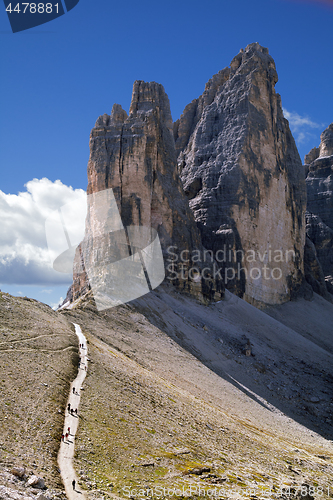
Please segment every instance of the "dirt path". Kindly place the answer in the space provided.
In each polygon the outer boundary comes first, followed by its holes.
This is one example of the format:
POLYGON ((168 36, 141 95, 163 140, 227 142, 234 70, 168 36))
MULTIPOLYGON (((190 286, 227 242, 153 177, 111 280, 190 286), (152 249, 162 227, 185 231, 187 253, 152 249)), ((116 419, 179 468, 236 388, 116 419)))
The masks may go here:
POLYGON ((79 421, 79 416, 75 413, 72 415, 68 410, 68 404, 70 404, 70 408, 77 409, 79 408, 81 388, 86 375, 87 359, 87 343, 79 325, 74 323, 76 333, 79 339, 79 344, 84 345, 84 348, 80 348, 79 353, 80 353, 81 363, 76 379, 72 382, 65 412, 64 435, 68 432, 68 426, 70 429, 68 439, 65 438, 61 443, 58 455, 58 463, 62 479, 64 484, 67 497, 70 500, 85 500, 85 496, 83 492, 79 490, 78 483, 78 478, 73 467, 75 436, 79 421), (72 482, 74 480, 76 481, 75 490, 73 489, 72 482))
POLYGON ((49 339, 51 337, 58 337, 62 334, 57 333, 55 334, 50 334, 42 335, 31 337, 25 339, 15 340, 11 340, 0 342, 0 345, 7 344, 11 344, 28 342, 36 340, 41 338, 45 338, 49 339))

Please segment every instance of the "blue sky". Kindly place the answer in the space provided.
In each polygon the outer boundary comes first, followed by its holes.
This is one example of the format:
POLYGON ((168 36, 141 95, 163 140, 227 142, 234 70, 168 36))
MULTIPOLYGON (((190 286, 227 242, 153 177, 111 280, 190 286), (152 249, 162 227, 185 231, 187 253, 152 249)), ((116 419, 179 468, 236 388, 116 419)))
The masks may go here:
MULTIPOLYGON (((22 226, 25 219, 19 220, 21 203, 36 203, 41 187, 58 189, 62 200, 81 195, 87 184, 86 169, 89 153, 89 134, 98 116, 110 112, 114 102, 119 103, 128 111, 134 79, 156 81, 163 84, 169 96, 173 120, 177 119, 187 103, 201 94, 208 79, 222 68, 226 67, 241 48, 255 41, 268 48, 275 61, 279 78, 276 89, 281 95, 283 106, 287 111, 301 157, 320 142, 320 134, 333 120, 332 83, 332 48, 333 2, 282 0, 240 0, 233 2, 222 0, 191 1, 185 0, 159 2, 150 0, 115 2, 111 0, 81 0, 73 10, 48 24, 15 34, 11 33, 4 6, 0 6, 0 61, 1 73, 0 160, 1 170, 0 187, 3 197, 1 209, 7 218, 8 231, 0 239, 0 251, 16 238, 16 245, 23 240, 15 224, 22 226), (57 180, 62 181, 52 188, 43 178, 53 183, 57 180), (28 191, 26 184, 36 179, 28 191), (16 206, 15 218, 10 212, 16 206)), ((68 284, 46 276, 42 284, 38 271, 33 277, 33 268, 28 269, 28 259, 22 265, 22 274, 17 270, 15 278, 8 275, 9 261, 5 259, 0 267, 0 289, 15 294, 19 292, 53 304, 64 294, 68 284)), ((47 201, 43 200, 43 208, 37 213, 40 221, 48 212, 47 201)), ((41 234, 36 244, 42 248, 45 243, 41 234)), ((31 212, 25 211, 27 227, 31 212)))

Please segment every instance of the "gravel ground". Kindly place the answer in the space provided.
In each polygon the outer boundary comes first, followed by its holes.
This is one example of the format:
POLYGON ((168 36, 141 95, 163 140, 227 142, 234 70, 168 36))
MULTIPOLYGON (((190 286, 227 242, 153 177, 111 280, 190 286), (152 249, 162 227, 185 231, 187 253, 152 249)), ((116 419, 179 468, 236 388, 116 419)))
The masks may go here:
MULTIPOLYGON (((251 498, 263 496, 267 498, 285 498, 289 487, 292 499, 312 488, 310 498, 328 498, 332 494, 333 452, 330 420, 332 411, 332 354, 313 341, 230 294, 220 303, 205 307, 190 299, 160 288, 135 303, 98 313, 89 296, 62 314, 80 325, 89 342, 89 369, 81 401, 81 420, 77 436, 75 462, 80 478, 80 486, 87 490, 87 497, 115 496, 138 498, 144 494, 152 498, 162 491, 164 497, 170 496, 164 488, 180 488, 184 497, 192 486, 192 498, 206 496, 209 489, 218 487, 222 498, 251 498)), ((317 301, 305 307, 319 308, 317 301)))
MULTIPOLYGON (((77 359, 78 345, 73 326, 62 316, 46 305, 31 299, 13 297, 0 291, 0 378, 1 382, 0 415, 1 428, 0 441, 0 469, 9 469, 13 466, 25 467, 28 475, 35 474, 44 478, 48 488, 63 488, 57 466, 57 454, 62 430, 65 406, 71 380, 75 377, 77 369, 77 359)), ((16 480, 15 484, 19 488, 20 482, 16 480)))

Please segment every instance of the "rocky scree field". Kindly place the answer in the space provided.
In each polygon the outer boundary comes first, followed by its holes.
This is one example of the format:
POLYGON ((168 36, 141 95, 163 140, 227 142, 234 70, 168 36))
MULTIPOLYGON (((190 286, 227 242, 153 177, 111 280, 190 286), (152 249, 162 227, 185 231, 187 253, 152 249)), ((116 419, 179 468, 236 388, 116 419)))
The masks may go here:
MULTIPOLYGON (((257 325, 262 331, 279 323, 235 296, 227 295, 229 300, 207 307, 200 305, 193 299, 181 297, 177 293, 165 295, 162 290, 132 304, 97 313, 93 300, 89 294, 75 302, 71 309, 60 312, 70 321, 79 323, 88 341, 90 363, 81 399, 81 418, 76 441, 75 467, 80 477, 80 486, 89 498, 125 497, 140 498, 139 489, 151 489, 150 497, 155 488, 201 488, 206 491, 214 487, 224 490, 226 499, 238 492, 243 498, 265 495, 269 498, 320 498, 317 494, 301 497, 299 492, 302 485, 312 486, 319 495, 332 481, 332 471, 333 443, 317 433, 309 415, 308 428, 300 424, 301 415, 291 417, 291 407, 304 405, 299 396, 297 405, 282 394, 273 399, 268 384, 268 373, 284 390, 290 381, 288 364, 294 362, 289 355, 284 365, 268 360, 267 347, 260 344, 248 327, 253 353, 247 357, 244 350, 247 340, 242 337, 240 314, 245 322, 258 313, 257 325), (218 375, 213 363, 209 364, 204 343, 216 350, 225 370, 218 375), (197 351, 190 344, 190 330, 203 340, 197 351), (214 325, 219 324, 220 336, 212 340, 214 325), (234 300, 244 304, 244 311, 240 310, 234 300), (247 376, 247 386, 237 381, 247 376), (266 399, 262 396, 266 386, 266 399)), ((305 382, 308 391, 317 389, 317 379, 311 388, 312 374, 305 382)), ((333 490, 324 490, 321 498, 329 498, 333 490)), ((191 497, 205 497, 198 489, 191 497)))

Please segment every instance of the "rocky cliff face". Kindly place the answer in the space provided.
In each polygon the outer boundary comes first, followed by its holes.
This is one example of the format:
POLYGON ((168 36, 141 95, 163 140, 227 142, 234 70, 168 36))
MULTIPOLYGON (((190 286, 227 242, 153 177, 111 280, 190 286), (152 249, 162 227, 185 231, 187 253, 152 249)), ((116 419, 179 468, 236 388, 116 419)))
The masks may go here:
POLYGON ((114 105, 110 116, 106 114, 99 117, 91 133, 90 142, 90 157, 88 165, 88 212, 85 243, 77 253, 73 292, 74 299, 81 292, 87 281, 84 271, 89 260, 91 264, 98 254, 111 259, 125 259, 128 251, 129 242, 124 233, 120 238, 125 238, 123 242, 116 244, 118 255, 110 252, 110 242, 106 237, 101 242, 101 236, 108 234, 113 230, 120 231, 130 226, 143 227, 157 231, 160 239, 167 272, 167 278, 180 289, 191 293, 203 300, 222 297, 223 291, 223 284, 218 277, 211 279, 212 274, 188 273, 194 264, 192 260, 193 252, 203 253, 201 238, 184 192, 177 170, 175 145, 172 130, 172 121, 168 98, 161 84, 135 81, 129 115, 118 104, 114 105), (103 211, 99 206, 97 194, 111 189, 113 191, 104 204, 103 211), (115 214, 109 228, 110 220, 109 213, 114 202, 115 214), (95 246, 99 238, 99 249, 95 246), (120 220, 115 220, 120 214, 120 220))
POLYGON ((174 125, 174 134, 178 157, 178 166, 189 203, 202 234, 204 246, 213 250, 222 260, 228 288, 254 303, 278 304, 287 301, 304 285, 303 264, 305 237, 304 213, 306 206, 306 192, 303 168, 287 120, 283 117, 280 96, 273 90, 278 78, 273 60, 266 49, 255 43, 242 50, 231 62, 230 67, 221 71, 207 83, 204 93, 186 107, 182 116, 174 125))
MULTIPOLYGON (((77 251, 71 300, 89 288, 86 270, 87 262, 92 269, 95 262, 124 260, 131 246, 131 236, 125 229, 129 227, 144 227, 158 234, 162 247, 167 277, 179 289, 187 291, 204 300, 220 298, 223 285, 255 305, 283 303, 301 294, 308 297, 312 293, 304 277, 306 187, 303 168, 287 121, 283 116, 280 97, 274 90, 277 78, 274 61, 266 49, 255 43, 241 50, 228 67, 222 70, 207 83, 203 94, 188 105, 179 120, 172 124, 168 98, 162 85, 135 81, 129 115, 116 103, 110 115, 100 115, 91 133, 88 172, 88 212, 85 242, 77 251), (108 210, 100 212, 97 194, 113 190, 107 202, 108 210), (120 220, 109 227, 105 220, 110 217, 111 206, 115 207, 120 220), (117 244, 100 236, 125 230, 117 244)), ((322 135, 322 144, 309 153, 308 179, 312 177, 313 201, 321 206, 314 213, 319 214, 324 225, 330 220, 332 209, 316 195, 320 186, 325 185, 328 191, 332 190, 328 176, 332 145, 332 126, 322 135)), ((306 272, 308 278, 313 270, 319 289, 323 286, 322 276, 316 266, 320 265, 322 252, 308 233, 307 255, 309 260, 306 272)), ((308 229, 314 223, 307 219, 308 229)), ((100 272, 98 279, 104 281, 100 272)))
MULTIPOLYGON (((304 255, 304 266, 305 278, 312 288, 314 292, 322 296, 327 300, 332 301, 329 291, 329 286, 326 281, 324 273, 317 253, 316 248, 312 240, 308 237, 306 237, 306 241, 304 255)), ((312 233, 308 229, 308 225, 315 223, 316 217, 311 214, 311 220, 309 221, 308 213, 306 217, 308 223, 307 226, 307 232, 312 233)))
POLYGON ((308 237, 314 245, 318 259, 325 277, 327 286, 332 294, 333 272, 333 122, 321 135, 321 142, 318 148, 313 148, 308 155, 305 156, 305 163, 307 194, 306 232, 308 237))
POLYGON ((307 175, 306 179, 307 193, 307 210, 312 213, 318 215, 321 219, 323 223, 333 230, 333 122, 321 135, 321 142, 319 148, 313 148, 308 155, 305 156, 305 166, 307 175))

